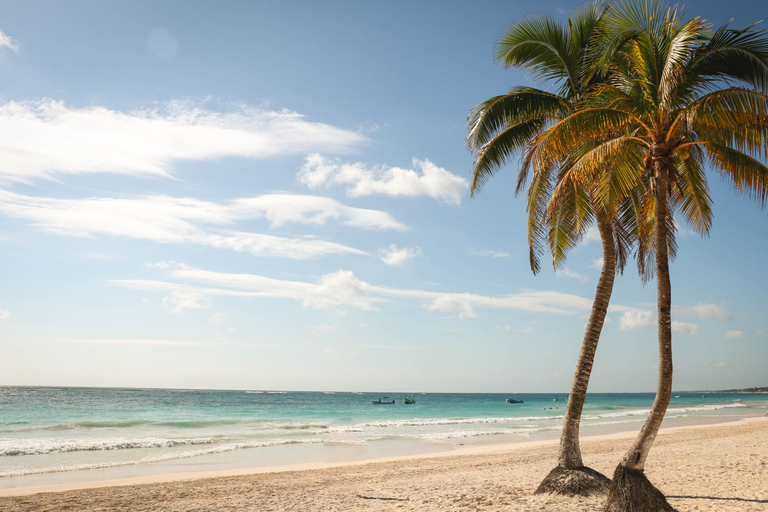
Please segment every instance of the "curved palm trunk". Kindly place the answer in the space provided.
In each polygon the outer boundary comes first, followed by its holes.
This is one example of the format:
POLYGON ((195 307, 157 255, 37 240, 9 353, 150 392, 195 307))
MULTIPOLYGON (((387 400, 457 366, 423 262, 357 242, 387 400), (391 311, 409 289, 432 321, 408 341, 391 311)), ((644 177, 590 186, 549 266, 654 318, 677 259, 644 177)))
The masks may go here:
POLYGON ((603 264, 591 312, 584 336, 569 396, 560 443, 558 464, 545 478, 535 492, 535 494, 547 493, 583 496, 606 493, 610 480, 600 473, 584 466, 582 459, 579 442, 580 421, 598 343, 605 319, 612 292, 616 270, 616 257, 613 232, 610 222, 599 210, 595 214, 603 248, 603 264))
POLYGON ((674 511, 661 492, 652 485, 644 475, 645 461, 661 425, 671 397, 673 369, 671 343, 671 286, 669 272, 667 238, 667 201, 668 171, 658 159, 655 164, 656 192, 656 200, 654 209, 657 295, 659 360, 659 370, 656 396, 646 421, 634 443, 615 470, 610 487, 605 512, 630 512, 640 510, 649 512, 664 511, 674 511))

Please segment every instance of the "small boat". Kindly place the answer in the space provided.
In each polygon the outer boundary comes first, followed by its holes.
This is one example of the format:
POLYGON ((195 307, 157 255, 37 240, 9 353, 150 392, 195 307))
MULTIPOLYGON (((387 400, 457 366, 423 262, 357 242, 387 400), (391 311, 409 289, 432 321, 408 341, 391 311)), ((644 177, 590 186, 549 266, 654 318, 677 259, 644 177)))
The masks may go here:
POLYGON ((377 400, 372 401, 373 404, 378 405, 384 405, 395 404, 395 400, 390 400, 392 401, 386 400, 390 397, 381 397, 377 400))
POLYGON ((525 403, 523 402, 525 401, 512 398, 507 398, 506 401, 508 403, 514 403, 512 404, 521 403, 525 403))
POLYGON ((554 402, 558 402, 559 401, 559 397, 560 396, 556 395, 554 396, 552 401, 554 402))
POLYGON ((677 398, 680 398, 680 395, 676 395, 673 397, 677 398))
POLYGON ((411 394, 406 394, 404 400, 404 404, 415 404, 416 402, 415 396, 411 394))

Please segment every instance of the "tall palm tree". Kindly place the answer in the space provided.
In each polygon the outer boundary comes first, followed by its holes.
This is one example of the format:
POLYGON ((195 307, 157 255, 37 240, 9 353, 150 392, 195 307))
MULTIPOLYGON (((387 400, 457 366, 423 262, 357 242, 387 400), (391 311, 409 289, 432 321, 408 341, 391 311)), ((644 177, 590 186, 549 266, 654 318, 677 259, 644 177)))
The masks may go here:
POLYGON ((603 246, 603 264, 569 396, 560 443, 558 463, 542 482, 536 492, 572 495, 586 495, 606 492, 609 479, 595 470, 584 466, 579 445, 579 425, 596 350, 605 319, 617 268, 623 269, 628 243, 621 229, 616 230, 616 207, 597 204, 594 194, 560 194, 559 207, 548 207, 548 201, 559 171, 567 168, 568 154, 563 154, 558 162, 546 167, 539 166, 538 150, 548 131, 561 120, 571 115, 592 85, 586 65, 592 36, 606 8, 604 2, 593 0, 571 15, 566 26, 546 15, 528 18, 511 25, 496 46, 496 58, 507 67, 516 66, 529 68, 539 80, 560 82, 560 91, 554 93, 527 87, 515 87, 508 94, 491 98, 472 109, 468 121, 468 146, 476 155, 473 172, 472 195, 517 153, 524 155, 516 195, 524 189, 529 173, 533 170, 528 196, 530 263, 534 274, 540 270, 540 258, 544 246, 548 244, 556 268, 562 263, 568 250, 581 239, 592 219, 596 222, 603 246))
POLYGON ((595 86, 578 111, 555 126, 547 139, 554 153, 568 153, 589 142, 594 147, 569 168, 569 179, 591 186, 597 176, 604 175, 607 161, 611 163, 609 180, 628 193, 639 182, 647 183, 650 194, 638 200, 643 211, 654 214, 652 223, 653 245, 645 247, 654 253, 657 291, 659 371, 656 397, 642 430, 614 472, 605 511, 672 510, 663 495, 644 476, 645 463, 668 406, 672 387, 671 286, 669 276, 669 254, 668 233, 674 230, 674 215, 682 215, 699 233, 706 234, 711 226, 711 206, 704 164, 731 181, 735 189, 765 205, 768 195, 768 168, 757 159, 768 155, 768 35, 752 28, 732 31, 727 23, 714 30, 700 17, 685 21, 683 9, 668 7, 654 0, 623 1, 610 7, 596 36, 593 63, 606 74, 606 81, 595 86), (615 163, 636 162, 640 157, 644 165, 615 163))

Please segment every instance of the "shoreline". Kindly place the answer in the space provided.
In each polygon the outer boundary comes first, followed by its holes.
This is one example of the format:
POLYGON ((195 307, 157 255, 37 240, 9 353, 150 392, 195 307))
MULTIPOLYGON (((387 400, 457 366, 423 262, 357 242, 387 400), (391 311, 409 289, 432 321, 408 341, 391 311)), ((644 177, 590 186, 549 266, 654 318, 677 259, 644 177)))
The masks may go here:
MULTIPOLYGON (((85 491, 101 489, 182 483, 192 483, 205 480, 315 471, 322 471, 392 463, 415 463, 432 459, 439 460, 468 457, 481 457, 532 450, 540 448, 556 449, 559 443, 559 433, 557 438, 522 440, 514 442, 459 445, 449 449, 404 455, 400 455, 333 462, 313 462, 257 467, 246 467, 206 471, 201 470, 154 474, 130 477, 44 485, 17 487, 0 490, 0 498, 30 496, 47 493, 64 493, 74 491, 85 491)), ((686 423, 662 428, 659 433, 659 439, 679 432, 688 431, 700 432, 704 430, 719 428, 727 429, 736 428, 740 425, 763 424, 768 431, 768 415, 738 418, 734 420, 727 419, 720 421, 710 418, 708 422, 695 418, 686 423)), ((638 434, 636 429, 582 435, 581 444, 587 447, 593 445, 633 439, 638 434)), ((621 457, 617 453, 617 460, 621 457)))

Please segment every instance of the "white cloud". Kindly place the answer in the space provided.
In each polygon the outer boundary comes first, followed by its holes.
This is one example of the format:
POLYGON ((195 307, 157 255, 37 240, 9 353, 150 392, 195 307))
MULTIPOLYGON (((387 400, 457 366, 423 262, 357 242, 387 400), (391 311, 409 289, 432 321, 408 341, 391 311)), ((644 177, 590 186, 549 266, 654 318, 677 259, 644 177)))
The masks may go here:
POLYGON ((210 307, 210 300, 202 291, 192 290, 175 290, 169 295, 163 298, 163 306, 172 313, 180 313, 187 309, 204 309, 210 307))
POLYGON ((578 280, 584 282, 588 281, 588 277, 584 275, 577 272, 573 271, 566 267, 561 269, 556 270, 555 275, 557 277, 565 277, 578 280))
POLYGON ((0 321, 9 319, 11 315, 10 311, 4 310, 0 310, 0 321))
POLYGON ((718 304, 708 303, 699 303, 693 306, 683 307, 675 307, 675 314, 679 316, 696 318, 704 320, 707 319, 712 319, 720 321, 726 321, 731 319, 723 303, 718 304))
POLYGON ((14 52, 18 52, 19 48, 19 44, 16 40, 2 32, 0 32, 0 49, 7 48, 14 52))
POLYGON ((470 254, 476 256, 496 258, 509 258, 510 254, 507 252, 491 250, 487 250, 485 251, 470 251, 470 254))
POLYGON ((714 365, 714 366, 720 368, 726 367, 728 366, 726 362, 719 362, 714 365))
MULTIPOLYGON (((551 291, 535 291, 527 290, 500 296, 488 296, 466 293, 448 293, 409 289, 401 289, 372 285, 359 279, 350 271, 341 270, 322 276, 317 283, 281 280, 250 274, 236 274, 213 272, 180 265, 168 269, 169 275, 185 283, 148 280, 111 280, 112 285, 167 294, 163 302, 170 311, 179 312, 189 309, 201 309, 209 306, 211 298, 220 296, 239 297, 284 298, 301 302, 304 307, 343 313, 349 308, 365 311, 379 311, 379 305, 396 299, 416 301, 429 311, 437 311, 455 314, 461 319, 476 318, 480 309, 503 310, 516 310, 563 315, 582 313, 591 310, 592 300, 574 295, 551 291), (203 287, 186 283, 204 284, 211 287, 203 287)), ((608 311, 643 313, 636 309, 612 303, 608 311)))
POLYGON ((626 311, 622 316, 620 320, 620 330, 632 330, 650 327, 654 326, 653 315, 652 311, 626 311))
POLYGON ((304 306, 322 310, 332 309, 347 306, 366 311, 376 311, 370 296, 370 285, 356 278, 351 271, 338 270, 339 271, 322 276, 319 285, 312 288, 312 294, 306 297, 303 302, 304 306))
POLYGON ((219 203, 188 198, 174 198, 166 196, 147 196, 131 199, 98 198, 78 199, 60 199, 31 197, 0 190, 0 213, 30 221, 41 231, 69 236, 88 236, 105 235, 147 240, 162 243, 189 243, 249 253, 258 256, 281 257, 295 259, 305 259, 331 254, 368 254, 363 251, 339 244, 310 237, 286 238, 272 235, 224 229, 240 221, 267 218, 274 227, 290 222, 318 225, 333 220, 356 228, 403 230, 407 228, 385 212, 349 207, 329 198, 286 194, 273 194, 219 203))
POLYGON ((453 313, 457 313, 460 319, 475 318, 478 316, 473 310, 472 303, 467 297, 456 295, 444 295, 434 299, 431 304, 424 305, 424 308, 430 311, 437 311, 453 313))
POLYGON ((348 194, 353 197, 381 194, 395 196, 428 196, 443 202, 453 204, 460 204, 462 198, 469 186, 467 180, 448 171, 426 160, 413 159, 413 169, 404 169, 396 167, 383 167, 368 168, 362 163, 342 163, 337 159, 331 159, 318 154, 311 154, 306 160, 304 165, 297 175, 298 180, 311 188, 333 184, 346 185, 348 194))
POLYGON ((590 226, 587 230, 582 239, 582 243, 586 244, 590 242, 597 242, 601 243, 601 239, 599 231, 595 226, 590 226))
POLYGON ((600 258, 592 260, 590 267, 595 269, 602 270, 604 262, 604 260, 601 256, 600 258))
POLYGON ((740 339, 745 338, 745 334, 743 331, 737 330, 728 330, 724 335, 725 338, 730 339, 740 339))
POLYGON ((398 248, 396 244, 392 244, 386 249, 380 249, 378 253, 382 261, 389 266, 399 266, 408 261, 422 255, 422 250, 418 247, 412 247, 398 248))
POLYGON ((214 112, 189 102, 169 102, 159 109, 125 113, 101 107, 71 108, 60 101, 45 99, 40 101, 10 102, 0 107, 0 162, 0 181, 15 181, 28 182, 37 178, 48 178, 56 174, 113 173, 140 176, 170 176, 173 162, 210 160, 225 157, 261 158, 284 154, 302 154, 322 148, 327 151, 347 151, 369 140, 358 133, 319 123, 309 122, 300 114, 286 110, 270 111, 239 105, 226 112, 214 112))
POLYGON ((692 335, 696 335, 700 331, 700 327, 696 324, 692 323, 677 321, 671 321, 671 327, 673 332, 678 332, 687 333, 692 335))

